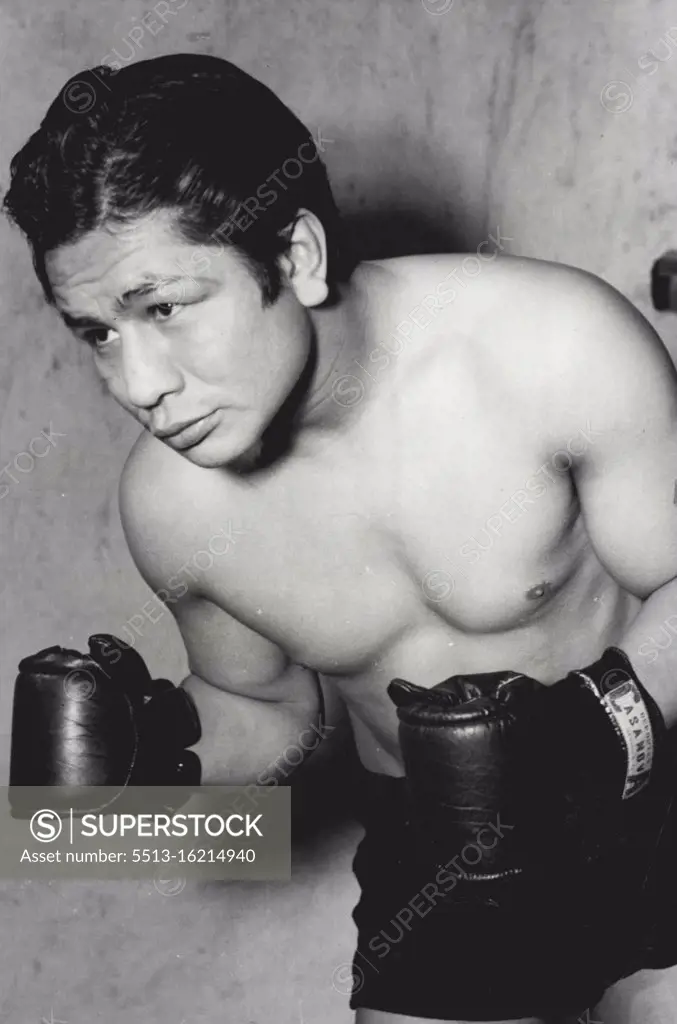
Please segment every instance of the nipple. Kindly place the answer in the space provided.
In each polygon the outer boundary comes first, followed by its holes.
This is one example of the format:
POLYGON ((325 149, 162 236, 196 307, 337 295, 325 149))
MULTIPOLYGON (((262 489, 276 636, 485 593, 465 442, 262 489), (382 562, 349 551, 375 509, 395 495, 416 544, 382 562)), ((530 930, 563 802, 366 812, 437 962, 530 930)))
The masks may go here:
POLYGON ((538 600, 544 597, 550 589, 552 585, 546 581, 529 589, 526 594, 527 599, 532 600, 538 600))

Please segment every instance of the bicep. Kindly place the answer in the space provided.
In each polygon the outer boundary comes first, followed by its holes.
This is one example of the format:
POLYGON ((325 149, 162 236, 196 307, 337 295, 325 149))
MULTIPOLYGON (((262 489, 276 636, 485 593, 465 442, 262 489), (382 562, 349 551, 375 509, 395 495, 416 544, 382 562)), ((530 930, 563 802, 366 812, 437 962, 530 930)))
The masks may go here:
POLYGON ((572 467, 585 523, 592 544, 602 564, 622 586, 644 598, 677 575, 677 508, 675 501, 677 470, 677 375, 670 356, 653 329, 625 299, 600 282, 597 289, 594 285, 573 346, 574 366, 561 375, 566 381, 560 393, 570 436, 583 425, 587 425, 590 442, 572 467))
POLYGON ((597 450, 584 459, 575 474, 583 514, 590 540, 601 562, 620 584, 643 599, 677 575, 677 508, 675 504, 677 465, 677 421, 669 427, 650 428, 640 437, 621 430, 607 440, 601 439, 597 450))
MULTIPOLYGON (((263 699, 276 699, 275 682, 284 674, 290 663, 279 647, 247 627, 209 600, 187 595, 170 606, 182 636, 187 652, 190 671, 212 685, 263 699)), ((284 694, 284 699, 293 699, 293 695, 284 694)))

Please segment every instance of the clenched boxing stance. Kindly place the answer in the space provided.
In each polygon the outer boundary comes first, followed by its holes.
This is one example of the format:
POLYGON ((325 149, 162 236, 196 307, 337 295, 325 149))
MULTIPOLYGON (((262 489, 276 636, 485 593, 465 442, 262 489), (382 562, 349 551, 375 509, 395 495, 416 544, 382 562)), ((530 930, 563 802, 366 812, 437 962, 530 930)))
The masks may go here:
POLYGON ((109 88, 89 111, 74 114, 60 96, 14 163, 6 208, 28 237, 45 296, 92 354, 110 393, 146 427, 124 467, 119 502, 129 547, 144 578, 175 616, 189 653, 191 673, 178 687, 151 679, 137 656, 108 635, 92 637, 87 655, 54 647, 23 660, 15 689, 12 784, 270 783, 282 750, 342 698, 367 775, 363 839, 354 864, 361 887, 353 1004, 360 1024, 412 1020, 558 1020, 586 1013, 609 988, 630 1021, 626 977, 677 963, 674 788, 675 654, 654 639, 674 606, 677 570, 677 514, 673 502, 677 446, 677 385, 672 361, 645 321, 610 286, 573 268, 499 256, 481 246, 482 260, 431 256, 350 265, 341 249, 337 215, 322 163, 308 131, 268 90, 223 60, 181 54, 98 74, 109 88), (176 571, 228 521, 240 524, 238 538, 224 559, 186 582, 176 571), (78 723, 64 719, 64 680, 81 669, 96 681, 78 723))

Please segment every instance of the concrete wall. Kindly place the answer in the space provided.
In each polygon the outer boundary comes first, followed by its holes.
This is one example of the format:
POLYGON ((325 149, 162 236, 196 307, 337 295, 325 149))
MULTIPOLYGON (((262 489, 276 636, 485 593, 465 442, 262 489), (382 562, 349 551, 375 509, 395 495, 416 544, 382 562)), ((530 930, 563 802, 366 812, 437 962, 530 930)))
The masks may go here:
MULTIPOLYGON (((6 178, 8 160, 34 127, 68 76, 116 51, 125 60, 187 50, 222 54, 265 81, 321 135, 338 196, 366 255, 473 248, 492 231, 511 237, 510 251, 575 264, 604 276, 635 302, 677 352, 677 319, 649 310, 649 268, 654 258, 677 241, 677 206, 674 187, 677 14, 668 0, 511 0, 500 4, 484 0, 175 0, 164 24, 151 16, 139 44, 128 35, 148 11, 138 0, 115 2, 4 0, 0 5, 0 182, 6 178)), ((188 887, 177 897, 163 899, 150 884, 7 884, 0 892, 5 954, 0 981, 0 1016, 10 1024, 41 1019, 114 1024, 257 1022, 340 1024, 350 1019, 346 996, 332 987, 332 971, 351 956, 353 931, 348 913, 357 893, 348 868, 358 830, 349 828, 300 857, 292 885, 188 887)), ((117 632, 150 596, 124 546, 116 505, 116 478, 138 429, 102 392, 90 364, 42 302, 23 242, 0 224, 0 463, 16 477, 0 502, 2 537, 0 681, 0 778, 6 778, 11 696, 19 658, 53 642, 82 647, 91 631, 117 632), (52 425, 54 445, 31 469, 29 444, 52 425)), ((154 673, 180 679, 187 665, 178 633, 167 616, 138 640, 154 673)))

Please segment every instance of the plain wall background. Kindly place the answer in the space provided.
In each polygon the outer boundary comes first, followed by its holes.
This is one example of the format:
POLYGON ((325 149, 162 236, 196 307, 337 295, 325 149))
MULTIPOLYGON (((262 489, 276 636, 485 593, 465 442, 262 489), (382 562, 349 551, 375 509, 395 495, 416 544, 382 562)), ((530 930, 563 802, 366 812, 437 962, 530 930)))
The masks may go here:
MULTIPOLYGON (((6 185, 9 158, 30 134, 69 76, 116 50, 123 61, 182 51, 210 52, 232 60, 272 87, 325 142, 325 156, 339 200, 366 255, 381 256, 420 251, 469 250, 499 228, 514 253, 574 264, 599 274, 633 300, 677 353, 677 319, 649 309, 649 271, 653 260, 677 241, 674 162, 677 157, 677 10, 666 0, 504 0, 245 0, 176 0, 162 30, 147 30, 138 46, 127 35, 151 9, 134 0, 105 4, 82 0, 4 0, 0 6, 0 184, 6 185)), ((11 1024, 53 1017, 62 1021, 140 1024, 264 1024, 341 1024, 350 1020, 346 996, 332 987, 332 972, 352 956, 353 928, 349 914, 357 894, 349 866, 359 830, 354 826, 299 860, 291 885, 188 887, 176 898, 161 897, 150 884, 5 884, 0 892, 4 955, 0 979, 0 1017, 11 1024)), ((2 537, 0 691, 0 779, 6 780, 12 689, 19 658, 54 643, 83 648, 91 631, 116 632, 150 597, 124 546, 116 505, 116 478, 139 429, 103 392, 88 359, 43 303, 23 240, 4 223, 0 225, 0 462, 9 465, 44 428, 64 435, 30 473, 11 468, 18 481, 0 502, 2 537)), ((180 637, 167 614, 137 642, 153 672, 179 680, 187 669, 180 637)))

